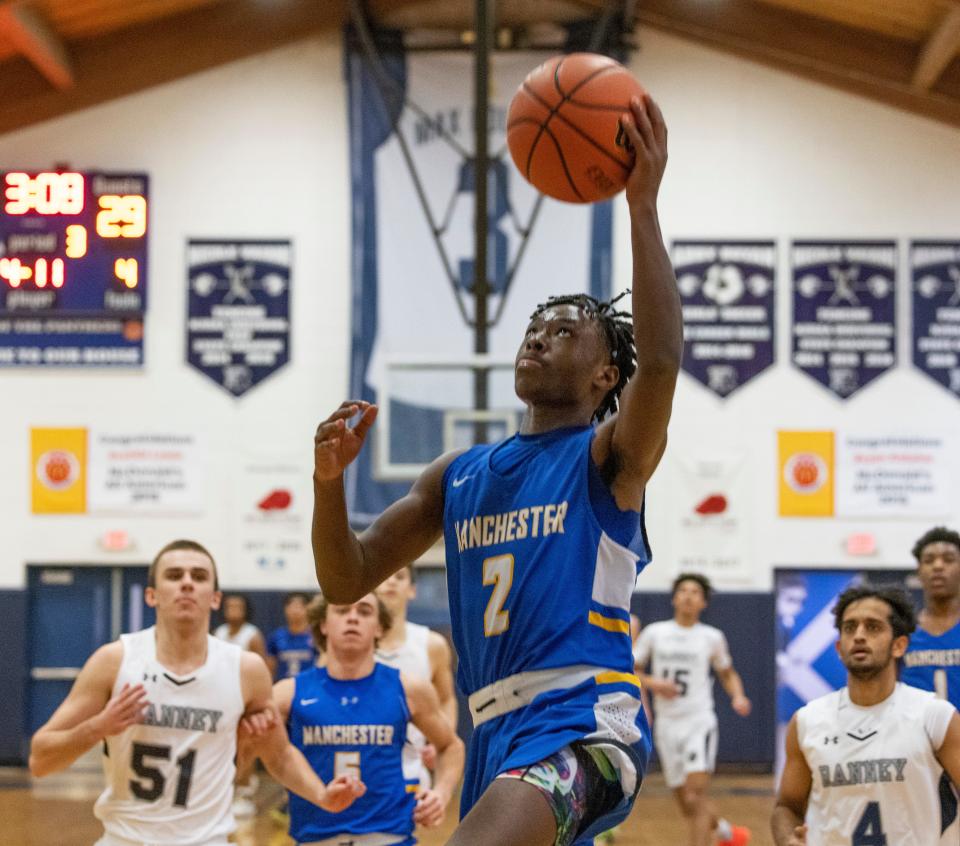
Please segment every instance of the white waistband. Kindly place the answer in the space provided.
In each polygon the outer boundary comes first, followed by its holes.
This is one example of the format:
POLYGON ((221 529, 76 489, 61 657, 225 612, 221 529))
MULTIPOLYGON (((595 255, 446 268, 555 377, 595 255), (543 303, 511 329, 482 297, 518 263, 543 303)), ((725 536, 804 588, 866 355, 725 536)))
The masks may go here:
POLYGON ((470 695, 468 703, 475 728, 494 718, 529 704, 537 696, 549 690, 573 687, 610 669, 589 665, 575 665, 564 667, 514 674, 484 687, 470 695))
POLYGON ((372 833, 364 834, 345 834, 317 841, 301 842, 298 846, 390 846, 404 842, 407 838, 394 834, 372 833))
MULTIPOLYGON (((159 846, 152 841, 134 840, 120 836, 114 833, 105 833, 93 846, 159 846)), ((218 837, 213 840, 204 842, 201 846, 232 846, 226 838, 218 837)))

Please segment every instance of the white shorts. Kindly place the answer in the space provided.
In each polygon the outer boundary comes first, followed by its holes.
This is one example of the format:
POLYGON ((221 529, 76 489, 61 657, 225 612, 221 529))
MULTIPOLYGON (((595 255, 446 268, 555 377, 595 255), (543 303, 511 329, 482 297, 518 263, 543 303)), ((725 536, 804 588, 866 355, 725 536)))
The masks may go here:
POLYGON ((653 731, 655 746, 667 786, 674 789, 682 786, 688 774, 699 772, 714 773, 715 767, 718 735, 716 714, 712 713, 686 718, 659 718, 654 721, 653 731))

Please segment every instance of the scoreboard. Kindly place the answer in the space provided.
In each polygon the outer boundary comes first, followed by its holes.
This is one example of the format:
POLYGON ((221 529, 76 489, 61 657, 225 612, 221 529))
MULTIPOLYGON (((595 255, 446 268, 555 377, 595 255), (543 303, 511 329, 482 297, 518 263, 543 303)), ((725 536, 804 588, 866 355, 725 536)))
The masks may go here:
POLYGON ((141 173, 0 171, 0 366, 138 366, 142 364, 142 335, 147 289, 148 176, 141 173))

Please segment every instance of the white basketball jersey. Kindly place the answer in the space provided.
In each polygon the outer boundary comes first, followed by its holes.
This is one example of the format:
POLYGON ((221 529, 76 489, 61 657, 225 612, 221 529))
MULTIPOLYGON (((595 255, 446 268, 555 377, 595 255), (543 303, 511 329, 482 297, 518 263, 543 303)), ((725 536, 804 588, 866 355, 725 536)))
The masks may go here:
MULTIPOLYGON (((429 657, 428 647, 429 627, 409 622, 405 623, 405 640, 398 648, 388 651, 379 648, 376 653, 377 660, 410 676, 428 681, 432 681, 432 669, 429 657)), ((430 785, 430 776, 422 762, 421 752, 426 743, 426 739, 422 732, 412 723, 407 723, 407 742, 403 750, 403 765, 405 776, 410 779, 420 778, 421 782, 430 785)))
POLYGON ((888 844, 892 846, 956 846, 960 832, 952 789, 943 787, 949 795, 941 795, 940 781, 943 770, 934 753, 941 746, 955 709, 950 703, 935 698, 934 694, 898 683, 892 695, 877 705, 864 708, 851 703, 847 687, 810 702, 796 713, 799 743, 811 772, 812 784, 806 817, 808 846, 856 846, 860 844, 888 844))
POLYGON ((650 674, 673 681, 680 692, 673 700, 655 695, 653 704, 656 717, 671 719, 706 715, 714 712, 713 686, 711 671, 723 671, 732 664, 725 636, 719 629, 699 622, 691 626, 683 626, 672 620, 652 623, 643 629, 634 648, 634 659, 637 666, 643 668, 650 662, 650 674))
POLYGON ((155 627, 122 636, 123 658, 113 690, 115 696, 125 684, 145 684, 148 702, 142 723, 106 740, 103 760, 107 786, 95 805, 94 814, 101 820, 108 836, 153 846, 221 846, 235 827, 231 812, 237 727, 244 710, 240 674, 241 648, 208 635, 206 663, 187 676, 175 676, 156 660, 155 627))
POLYGON ((254 625, 248 622, 244 622, 235 635, 230 635, 229 625, 225 623, 218 626, 214 632, 214 636, 221 640, 237 645, 243 650, 247 650, 253 638, 259 633, 259 629, 254 625))

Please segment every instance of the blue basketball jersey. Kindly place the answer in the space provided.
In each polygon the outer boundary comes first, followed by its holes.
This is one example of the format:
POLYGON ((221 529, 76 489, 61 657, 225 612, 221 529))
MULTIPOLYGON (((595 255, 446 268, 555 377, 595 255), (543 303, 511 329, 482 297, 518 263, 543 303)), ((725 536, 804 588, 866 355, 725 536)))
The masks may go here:
POLYGON ((294 677, 314 664, 317 654, 312 634, 309 629, 299 633, 294 633, 284 626, 274 630, 269 636, 266 646, 267 653, 277 660, 276 679, 280 679, 294 677))
POLYGON ((403 775, 402 754, 410 714, 398 671, 378 662, 370 675, 358 680, 339 680, 331 678, 325 668, 313 668, 297 676, 288 725, 291 742, 300 749, 320 778, 326 783, 337 775, 355 774, 366 784, 366 793, 341 813, 329 813, 294 794, 290 794, 290 835, 299 842, 317 841, 345 834, 381 833, 398 835, 398 842, 416 843, 412 837, 416 784, 408 784, 403 775))
POLYGON ((444 473, 444 532, 453 639, 459 656, 458 685, 467 695, 495 681, 520 672, 586 664, 632 673, 629 606, 637 574, 651 559, 641 513, 619 510, 590 454, 594 428, 586 425, 533 435, 516 435, 497 444, 476 446, 454 459, 444 473))
POLYGON ((951 702, 956 708, 960 709, 960 623, 937 637, 918 627, 911 637, 907 652, 903 659, 901 681, 911 686, 935 692, 937 696, 951 702))

